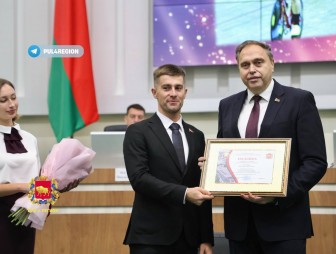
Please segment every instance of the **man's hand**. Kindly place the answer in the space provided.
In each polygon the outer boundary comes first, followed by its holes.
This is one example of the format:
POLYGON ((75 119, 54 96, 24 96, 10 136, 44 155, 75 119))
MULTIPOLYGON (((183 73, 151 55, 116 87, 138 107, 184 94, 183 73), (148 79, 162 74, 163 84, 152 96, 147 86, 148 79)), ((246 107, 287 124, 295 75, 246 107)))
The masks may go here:
POLYGON ((249 192, 248 194, 241 194, 240 196, 244 199, 253 203, 259 204, 263 204, 262 205, 274 202, 275 198, 273 197, 264 197, 256 196, 249 192))
POLYGON ((198 165, 202 171, 203 164, 204 166, 205 157, 199 157, 198 160, 198 165))
POLYGON ((208 191, 199 187, 196 187, 192 188, 187 188, 186 196, 186 200, 190 202, 199 206, 206 200, 210 200, 214 198, 214 196, 208 191))
POLYGON ((200 245, 200 249, 199 254, 211 254, 213 253, 212 246, 210 243, 203 243, 200 245))

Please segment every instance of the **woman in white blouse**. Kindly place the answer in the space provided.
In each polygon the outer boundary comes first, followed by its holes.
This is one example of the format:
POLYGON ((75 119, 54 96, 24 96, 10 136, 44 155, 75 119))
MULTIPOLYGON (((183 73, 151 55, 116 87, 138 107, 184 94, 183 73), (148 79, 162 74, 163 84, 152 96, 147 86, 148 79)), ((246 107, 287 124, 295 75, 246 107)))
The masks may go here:
POLYGON ((0 78, 0 223, 1 253, 30 254, 34 254, 35 229, 23 226, 15 226, 8 217, 11 208, 16 200, 29 190, 29 181, 39 175, 40 167, 40 161, 36 138, 32 134, 20 129, 20 127, 15 121, 17 118, 18 102, 13 84, 9 81, 0 78))

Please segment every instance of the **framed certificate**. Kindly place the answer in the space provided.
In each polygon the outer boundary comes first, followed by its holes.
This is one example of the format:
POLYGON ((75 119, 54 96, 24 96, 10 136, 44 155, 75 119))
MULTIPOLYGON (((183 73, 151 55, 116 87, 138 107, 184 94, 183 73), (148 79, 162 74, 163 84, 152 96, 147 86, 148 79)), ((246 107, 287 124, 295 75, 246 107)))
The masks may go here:
POLYGON ((255 195, 281 197, 286 196, 287 190, 288 169, 289 165, 291 143, 291 139, 259 139, 208 139, 206 144, 205 159, 203 166, 200 187, 204 188, 216 196, 234 196, 250 192, 255 195))

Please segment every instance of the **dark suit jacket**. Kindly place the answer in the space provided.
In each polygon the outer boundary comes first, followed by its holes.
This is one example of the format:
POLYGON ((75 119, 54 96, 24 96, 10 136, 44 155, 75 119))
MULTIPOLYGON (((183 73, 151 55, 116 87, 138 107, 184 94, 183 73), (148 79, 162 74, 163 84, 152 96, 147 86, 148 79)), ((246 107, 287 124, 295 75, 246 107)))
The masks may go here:
POLYGON ((211 202, 204 202, 201 206, 197 206, 188 202, 183 204, 186 187, 194 187, 199 186, 201 172, 197 162, 199 157, 203 155, 205 143, 203 133, 194 127, 184 122, 183 125, 188 143, 189 147, 189 152, 186 173, 182 173, 174 147, 161 121, 155 113, 151 118, 139 122, 128 127, 124 141, 124 156, 127 173, 131 184, 135 192, 135 197, 131 217, 124 242, 126 244, 169 245, 175 242, 181 234, 183 229, 186 238, 190 245, 197 247, 204 242, 213 243, 213 232, 211 202))
POLYGON ((126 130, 128 126, 126 125, 109 125, 111 126, 106 126, 104 129, 104 131, 126 131, 126 130))
MULTIPOLYGON (((313 235, 308 192, 324 175, 327 167, 324 135, 322 125, 313 95, 307 91, 281 85, 275 81, 274 88, 260 129, 259 138, 292 138, 287 194, 286 198, 277 198, 278 205, 259 205, 248 202, 239 197, 225 197, 224 206, 224 215, 226 237, 233 240, 241 240, 245 238, 250 212, 259 235, 266 241, 274 241, 292 239, 304 239, 313 235)), ((244 91, 222 100, 219 106, 219 125, 218 138, 240 138, 238 127, 238 119, 248 91, 244 91)))

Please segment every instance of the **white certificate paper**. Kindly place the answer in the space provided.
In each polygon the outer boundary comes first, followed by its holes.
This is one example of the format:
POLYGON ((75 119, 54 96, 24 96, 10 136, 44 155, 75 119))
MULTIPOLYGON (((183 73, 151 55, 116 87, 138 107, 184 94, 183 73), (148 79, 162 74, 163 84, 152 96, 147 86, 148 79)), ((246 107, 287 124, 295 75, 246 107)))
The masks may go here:
POLYGON ((264 138, 250 139, 245 139, 235 138, 233 139, 208 139, 205 152, 205 160, 202 171, 200 186, 217 196, 237 196, 249 192, 255 195, 264 196, 282 197, 287 195, 288 170, 290 157, 291 139, 268 139, 264 138))
POLYGON ((215 183, 233 183, 237 184, 242 183, 264 184, 268 184, 272 183, 273 170, 274 166, 274 158, 275 150, 229 150, 225 149, 218 152, 218 157, 215 183))

